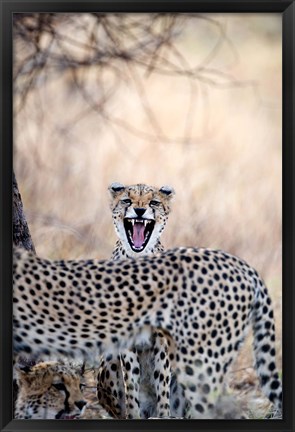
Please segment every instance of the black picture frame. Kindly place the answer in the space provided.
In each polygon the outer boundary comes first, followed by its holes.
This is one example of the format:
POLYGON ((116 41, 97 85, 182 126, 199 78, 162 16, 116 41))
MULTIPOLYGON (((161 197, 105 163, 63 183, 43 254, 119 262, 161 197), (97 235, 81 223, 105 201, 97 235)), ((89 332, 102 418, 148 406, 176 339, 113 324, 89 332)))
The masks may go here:
POLYGON ((1 205, 0 232, 1 324, 1 346, 0 350, 1 360, 0 372, 1 402, 0 413, 1 431, 67 431, 82 430, 119 431, 158 430, 185 431, 204 430, 217 431, 221 430, 266 431, 278 430, 287 432, 295 430, 294 413, 294 334, 294 312, 295 308, 293 287, 294 283, 294 161, 294 103, 295 89, 294 85, 295 67, 294 44, 295 6, 294 1, 280 0, 251 0, 245 1, 235 0, 203 1, 193 0, 189 1, 171 0, 153 1, 125 0, 91 1, 22 1, 1 0, 1 51, 2 55, 1 72, 1 154, 0 158, 1 168, 0 199, 1 205), (11 300, 12 282, 12 165, 13 142, 12 111, 12 16, 13 12, 87 12, 109 12, 281 12, 283 17, 283 335, 283 391, 284 411, 282 420, 212 420, 208 421, 194 420, 152 420, 148 421, 134 420, 129 421, 87 420, 74 421, 28 420, 14 420, 12 414, 12 304, 11 300))

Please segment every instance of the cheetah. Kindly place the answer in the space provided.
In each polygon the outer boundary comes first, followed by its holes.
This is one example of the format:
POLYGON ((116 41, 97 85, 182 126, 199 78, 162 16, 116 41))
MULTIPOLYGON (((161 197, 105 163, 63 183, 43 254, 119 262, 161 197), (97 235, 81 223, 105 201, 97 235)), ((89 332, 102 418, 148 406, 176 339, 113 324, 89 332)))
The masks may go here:
POLYGON ((117 353, 143 342, 153 327, 163 329, 170 334, 174 343, 174 349, 169 355, 169 359, 176 373, 178 383, 183 386, 185 397, 189 404, 189 418, 212 418, 216 400, 222 392, 223 383, 231 363, 235 360, 250 326, 253 328, 255 365, 263 392, 276 407, 282 409, 282 386, 275 361, 275 326, 271 300, 267 288, 258 273, 242 259, 223 251, 203 248, 178 248, 157 254, 136 259, 103 261, 93 260, 49 261, 22 249, 14 249, 13 280, 13 320, 14 352, 32 355, 62 355, 94 359, 101 354, 117 353))
POLYGON ((87 402, 83 399, 81 377, 81 370, 80 366, 60 361, 43 361, 31 366, 15 366, 16 372, 16 378, 19 389, 16 402, 15 411, 15 419, 78 419, 84 412, 87 402))
MULTIPOLYGON (((168 335, 162 329, 155 329, 152 335, 152 346, 145 350, 143 346, 124 351, 114 360, 110 354, 108 357, 107 362, 103 361, 98 375, 98 398, 107 410, 110 403, 110 393, 117 402, 115 409, 117 418, 147 418, 152 416, 170 417, 170 380, 171 376, 168 352, 171 342, 168 335)), ((170 186, 163 186, 159 188, 143 184, 138 184, 126 186, 119 183, 112 183, 109 188, 110 196, 110 206, 115 229, 119 237, 112 255, 112 259, 134 258, 163 251, 164 249, 160 241, 160 236, 164 229, 170 212, 170 204, 175 192, 170 186)))

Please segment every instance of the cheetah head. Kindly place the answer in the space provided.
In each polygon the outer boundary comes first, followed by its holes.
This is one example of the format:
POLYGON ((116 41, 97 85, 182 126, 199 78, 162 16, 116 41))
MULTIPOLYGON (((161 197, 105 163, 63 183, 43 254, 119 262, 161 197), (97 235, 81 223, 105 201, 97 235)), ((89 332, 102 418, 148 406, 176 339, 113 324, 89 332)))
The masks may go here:
POLYGON ((70 420, 77 419, 82 415, 85 410, 86 404, 81 391, 83 384, 81 384, 81 367, 60 361, 44 361, 32 366, 16 366, 17 383, 19 388, 16 404, 16 418, 49 419, 57 419, 70 420))
POLYGON ((115 227, 117 233, 127 254, 133 256, 143 254, 152 253, 154 247, 158 241, 167 221, 170 210, 170 202, 175 193, 173 189, 168 186, 164 186, 157 188, 143 184, 138 184, 129 186, 125 186, 119 183, 112 183, 109 188, 111 199, 111 207, 113 220, 115 227))

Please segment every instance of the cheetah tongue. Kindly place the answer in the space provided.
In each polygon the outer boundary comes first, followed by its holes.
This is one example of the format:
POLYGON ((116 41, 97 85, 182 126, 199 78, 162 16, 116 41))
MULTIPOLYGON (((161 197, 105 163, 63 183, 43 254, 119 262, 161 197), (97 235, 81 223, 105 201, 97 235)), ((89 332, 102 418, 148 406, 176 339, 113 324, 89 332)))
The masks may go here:
POLYGON ((133 233, 132 237, 133 243, 136 248, 141 248, 144 242, 145 237, 144 236, 144 230, 145 228, 143 223, 141 223, 135 222, 133 228, 133 233))

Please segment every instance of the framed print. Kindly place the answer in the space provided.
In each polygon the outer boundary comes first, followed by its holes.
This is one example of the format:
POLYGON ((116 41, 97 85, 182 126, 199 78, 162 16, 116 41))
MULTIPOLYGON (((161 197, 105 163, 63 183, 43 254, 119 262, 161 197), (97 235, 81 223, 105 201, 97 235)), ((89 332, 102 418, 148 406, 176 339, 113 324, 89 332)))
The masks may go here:
POLYGON ((294 429, 294 324, 293 267, 294 249, 293 174, 294 164, 294 1, 103 2, 1 1, 2 68, 1 73, 1 322, 1 430, 176 430, 289 430, 294 429))

